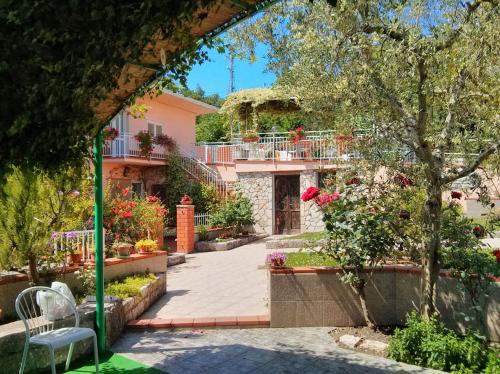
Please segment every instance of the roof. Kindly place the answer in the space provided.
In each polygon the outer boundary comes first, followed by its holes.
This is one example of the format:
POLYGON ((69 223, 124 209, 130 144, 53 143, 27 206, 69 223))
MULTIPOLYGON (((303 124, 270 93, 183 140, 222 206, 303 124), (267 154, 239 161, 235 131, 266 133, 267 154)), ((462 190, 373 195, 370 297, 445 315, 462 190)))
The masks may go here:
MULTIPOLYGON (((135 64, 127 63, 122 67, 121 72, 116 79, 117 87, 108 92, 104 99, 97 102, 93 105, 94 112, 100 120, 105 121, 113 117, 122 107, 124 103, 135 91, 153 81, 157 78, 157 73, 161 68, 161 56, 166 54, 172 56, 174 52, 167 51, 182 51, 184 45, 179 42, 160 38, 163 34, 159 31, 158 35, 152 36, 151 41, 148 46, 144 49, 140 63, 135 64)), ((264 0, 223 0, 207 9, 199 8, 197 14, 203 14, 203 19, 194 23, 190 26, 192 36, 196 38, 210 37, 223 31, 228 27, 251 15, 276 1, 264 0)))
POLYGON ((169 96, 174 99, 174 101, 170 101, 169 105, 174 105, 193 112, 198 115, 217 112, 220 109, 217 107, 193 98, 182 95, 169 90, 163 90, 163 94, 159 97, 165 95, 169 96), (188 109, 183 103, 188 103, 193 104, 188 107, 192 108, 195 107, 195 110, 188 109))

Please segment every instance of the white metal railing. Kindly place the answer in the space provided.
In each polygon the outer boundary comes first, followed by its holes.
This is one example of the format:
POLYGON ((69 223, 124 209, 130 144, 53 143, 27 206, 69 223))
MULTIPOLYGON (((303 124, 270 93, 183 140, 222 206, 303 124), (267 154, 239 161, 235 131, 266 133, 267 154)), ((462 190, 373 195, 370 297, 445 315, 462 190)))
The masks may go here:
POLYGON ((208 226, 208 223, 210 218, 210 214, 208 213, 196 213, 194 216, 195 222, 195 226, 208 226))
POLYGON ((82 255, 82 260, 85 262, 90 261, 91 257, 91 253, 95 248, 95 230, 84 230, 80 231, 53 232, 52 236, 52 244, 55 253, 62 251, 68 253, 79 250, 82 255))
POLYGON ((135 134, 127 133, 121 133, 117 138, 112 141, 105 141, 103 148, 103 156, 110 157, 137 157, 162 160, 166 159, 168 152, 163 146, 158 145, 154 145, 152 151, 149 156, 144 156, 141 151, 139 143, 135 138, 135 134))
POLYGON ((294 142, 288 139, 289 133, 265 133, 259 134, 259 142, 243 142, 241 137, 235 137, 232 143, 210 143, 198 144, 196 147, 196 154, 198 159, 207 164, 230 164, 237 160, 263 160, 283 161, 306 160, 331 160, 346 161, 362 157, 355 148, 355 142, 363 137, 359 135, 354 137, 336 135, 333 131, 307 131, 304 139, 294 142))

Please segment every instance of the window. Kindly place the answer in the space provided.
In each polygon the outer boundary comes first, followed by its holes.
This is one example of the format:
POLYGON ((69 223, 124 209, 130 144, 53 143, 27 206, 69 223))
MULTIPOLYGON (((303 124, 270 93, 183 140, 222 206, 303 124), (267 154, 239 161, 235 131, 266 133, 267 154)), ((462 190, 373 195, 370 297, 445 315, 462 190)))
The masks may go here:
POLYGON ((148 131, 151 135, 155 136, 162 135, 162 125, 149 122, 148 123, 148 131))
POLYGON ((134 195, 139 196, 143 196, 143 183, 141 182, 132 182, 132 191, 134 195))

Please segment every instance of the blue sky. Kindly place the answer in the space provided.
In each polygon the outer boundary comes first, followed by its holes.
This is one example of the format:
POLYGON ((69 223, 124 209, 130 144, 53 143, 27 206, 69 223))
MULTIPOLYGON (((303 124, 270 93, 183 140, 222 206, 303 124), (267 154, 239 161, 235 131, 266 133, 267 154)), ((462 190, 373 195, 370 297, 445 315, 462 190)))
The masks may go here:
MULTIPOLYGON (((215 50, 209 50, 210 60, 200 65, 194 66, 188 77, 188 87, 194 90, 198 84, 204 89, 207 94, 213 94, 217 93, 223 97, 227 96, 229 84, 229 69, 228 71, 229 62, 227 54, 220 54, 215 50)), ((256 54, 257 60, 253 63, 236 59, 234 63, 235 89, 236 91, 247 88, 266 87, 270 87, 275 79, 275 75, 265 71, 266 59, 266 46, 261 44, 256 47, 256 54)))

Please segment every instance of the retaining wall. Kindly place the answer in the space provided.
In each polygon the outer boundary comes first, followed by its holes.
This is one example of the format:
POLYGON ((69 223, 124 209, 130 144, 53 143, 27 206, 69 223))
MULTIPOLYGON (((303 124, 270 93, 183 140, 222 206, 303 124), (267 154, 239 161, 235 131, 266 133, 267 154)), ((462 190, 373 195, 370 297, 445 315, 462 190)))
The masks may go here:
MULTIPOLYGON (((162 295, 166 293, 166 272, 157 274, 157 280, 141 289, 141 297, 133 297, 123 300, 119 300, 109 303, 105 303, 106 345, 108 349, 119 336, 128 321, 135 319, 147 309, 162 295)), ((25 341, 25 328, 21 321, 0 325, 0 373, 18 373, 25 341)), ((50 365, 48 352, 45 347, 30 345, 26 373, 38 373, 43 370, 49 369, 50 365)), ((95 303, 83 303, 77 307, 80 317, 80 326, 94 328, 95 314, 95 303)), ((83 355, 91 355, 93 347, 91 339, 86 340, 75 344, 72 363, 83 355)), ((65 362, 69 347, 57 349, 55 357, 58 364, 65 362)), ((57 323, 59 327, 74 325, 74 319, 66 319, 57 323)))
MULTIPOLYGON (((167 266, 167 252, 163 251, 160 251, 149 254, 133 254, 128 258, 124 259, 118 258, 105 259, 105 266, 104 277, 106 281, 137 273, 143 273, 147 271, 154 273, 162 273, 166 272, 167 266)), ((21 273, 14 273, 2 275, 0 272, 0 307, 3 311, 4 316, 9 319, 17 317, 14 307, 15 300, 18 294, 23 290, 29 287, 28 275, 21 273)), ((75 273, 80 267, 71 266, 62 271, 51 273, 41 277, 41 284, 50 286, 51 282, 55 280, 67 283, 73 292, 81 289, 81 283, 78 279, 75 273)))
MULTIPOLYGON (((359 299, 348 285, 344 284, 340 279, 340 269, 332 268, 304 268, 273 269, 269 270, 270 318, 272 327, 334 326, 339 327, 364 325, 359 299)), ((406 314, 413 310, 418 310, 420 299, 420 268, 392 267, 378 268, 370 279, 367 275, 366 296, 368 308, 375 322, 380 325, 403 325, 406 314)), ((448 327, 464 333, 466 327, 475 327, 464 320, 463 312, 468 311, 470 303, 466 294, 457 288, 458 280, 443 271, 437 283, 437 292, 436 305, 443 321, 448 327)), ((491 341, 500 342, 500 280, 493 284, 484 312, 488 336, 491 341)))

